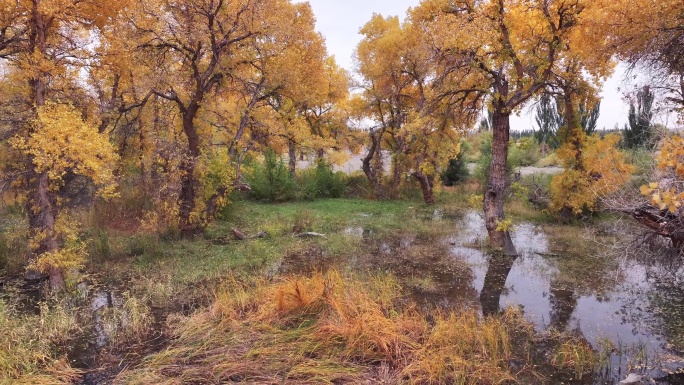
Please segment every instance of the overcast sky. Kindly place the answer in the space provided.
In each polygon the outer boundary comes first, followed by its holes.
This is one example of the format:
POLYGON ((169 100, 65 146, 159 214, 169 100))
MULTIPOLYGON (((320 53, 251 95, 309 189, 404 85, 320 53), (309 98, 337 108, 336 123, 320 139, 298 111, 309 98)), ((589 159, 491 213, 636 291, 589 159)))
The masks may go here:
MULTIPOLYGON (((330 0, 309 0, 317 19, 316 27, 325 37, 329 53, 335 56, 338 63, 349 71, 353 71, 352 55, 360 39, 359 30, 371 17, 373 13, 378 13, 384 16, 398 16, 403 19, 408 8, 419 5, 419 0, 348 0, 344 1, 330 0)), ((628 105, 623 101, 623 91, 632 90, 634 86, 625 81, 624 71, 619 66, 616 74, 605 83, 601 94, 602 98, 601 112, 597 129, 612 128, 617 124, 621 127, 627 122, 628 105)), ((517 130, 533 128, 534 123, 534 111, 530 108, 523 108, 520 116, 512 119, 512 128, 517 130)), ((660 123, 673 124, 662 117, 660 123)))

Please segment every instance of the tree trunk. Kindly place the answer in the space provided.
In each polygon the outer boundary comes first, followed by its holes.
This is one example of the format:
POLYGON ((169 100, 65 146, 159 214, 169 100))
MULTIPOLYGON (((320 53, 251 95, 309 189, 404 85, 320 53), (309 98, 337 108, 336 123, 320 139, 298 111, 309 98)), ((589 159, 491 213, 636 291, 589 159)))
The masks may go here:
POLYGON ((401 164, 396 157, 392 157, 392 165, 391 167, 392 171, 392 175, 391 184, 389 188, 390 199, 398 199, 400 194, 400 190, 402 179, 403 170, 402 169, 401 164))
POLYGON ((424 200, 427 205, 434 205, 435 201, 433 193, 434 177, 426 175, 419 171, 412 173, 412 176, 417 179, 420 184, 424 200))
MULTIPOLYGON (((36 261, 42 254, 56 252, 58 248, 58 241, 55 226, 57 214, 56 201, 50 189, 48 172, 38 172, 32 156, 29 156, 27 160, 28 199, 26 205, 29 218, 29 230, 31 238, 41 238, 40 242, 31 252, 29 263, 36 261)), ((30 46, 33 54, 44 58, 47 52, 46 27, 44 18, 40 11, 40 0, 33 0, 31 20, 30 46)), ((46 90, 47 82, 44 73, 38 71, 35 76, 29 79, 29 84, 32 91, 33 100, 36 110, 33 115, 37 115, 37 108, 44 106, 46 99, 46 90)), ((58 291, 64 288, 63 272, 61 268, 53 266, 47 271, 49 278, 52 291, 58 291)), ((28 268, 24 277, 28 280, 42 279, 45 275, 41 272, 28 268)), ((35 126, 29 125, 29 135, 34 132, 35 126)))
POLYGON ((291 176, 294 177, 296 172, 296 166, 297 162, 296 153, 296 144, 292 139, 288 139, 288 156, 289 158, 288 163, 289 171, 291 176))
POLYGON ((201 233, 204 229, 203 223, 192 216, 196 203, 197 196, 200 188, 200 182, 197 177, 195 170, 197 161, 200 155, 200 151, 199 136, 194 125, 194 118, 200 106, 191 104, 183 117, 183 130, 188 141, 188 149, 180 165, 181 179, 181 191, 179 197, 179 228, 182 236, 187 237, 192 237, 201 233))
POLYGON ((484 203, 485 223, 489 236, 491 246, 511 256, 517 254, 508 231, 501 231, 497 230, 501 221, 505 220, 504 209, 504 205, 507 173, 506 168, 510 130, 510 114, 504 106, 495 106, 493 116, 493 128, 492 159, 490 164, 488 181, 484 197, 484 203))
MULTIPOLYGON (((362 159, 362 168, 374 192, 376 199, 385 199, 386 195, 378 174, 378 164, 382 165, 381 162, 374 158, 383 156, 379 150, 382 132, 379 133, 371 133, 371 145, 365 158, 362 159)), ((382 169, 379 169, 380 173, 382 173, 382 169)))

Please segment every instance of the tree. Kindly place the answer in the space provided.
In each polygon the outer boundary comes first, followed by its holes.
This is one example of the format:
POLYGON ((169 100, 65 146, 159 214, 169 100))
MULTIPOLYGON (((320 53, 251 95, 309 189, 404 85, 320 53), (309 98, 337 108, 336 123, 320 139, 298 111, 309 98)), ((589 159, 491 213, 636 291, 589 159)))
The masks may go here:
POLYGON ((556 101, 551 94, 545 93, 540 98, 537 106, 535 120, 538 127, 534 134, 535 137, 539 143, 546 143, 552 148, 556 148, 559 146, 557 135, 559 129, 562 125, 562 118, 558 111, 556 101))
POLYGON ((653 114, 653 109, 654 95, 648 86, 646 86, 636 94, 636 104, 631 100, 628 119, 629 125, 625 125, 624 136, 625 145, 630 148, 647 147, 653 145, 652 140, 654 132, 651 122, 653 114))
POLYGON ((640 0, 627 2, 603 0, 596 4, 602 11, 603 17, 592 26, 598 33, 610 37, 610 48, 619 58, 629 62, 633 69, 639 66, 650 70, 654 76, 652 86, 659 89, 667 95, 665 100, 671 102, 675 111, 684 112, 684 52, 681 48, 684 44, 684 4, 677 0, 640 0))
POLYGON ((293 4, 284 0, 244 0, 229 2, 221 0, 178 0, 173 1, 137 3, 129 18, 137 33, 136 40, 141 57, 150 68, 165 66, 165 74, 157 76, 153 90, 154 94, 174 105, 179 121, 183 152, 178 170, 181 176, 178 200, 178 225, 182 235, 191 236, 201 233, 234 186, 243 156, 258 145, 276 147, 284 141, 286 146, 299 141, 304 130, 304 121, 298 113, 298 108, 306 99, 312 79, 323 81, 323 64, 326 56, 322 38, 314 31, 312 11, 307 4, 293 4), (234 169, 217 174, 212 164, 223 161, 238 165, 234 169), (225 144, 228 153, 221 154, 213 144, 215 140, 225 144))
POLYGON ((552 179, 550 188, 551 198, 551 208, 567 218, 573 215, 577 216, 586 211, 595 211, 600 198, 605 197, 619 190, 629 179, 635 168, 626 163, 623 154, 618 151, 617 147, 620 137, 614 134, 609 135, 602 139, 596 135, 588 136, 581 129, 573 132, 572 139, 564 144, 558 151, 558 157, 564 170, 561 174, 555 175, 552 179))
POLYGON ((470 117, 441 100, 435 98, 434 87, 435 69, 430 51, 424 49, 425 35, 409 21, 401 25, 397 17, 384 18, 379 15, 375 15, 360 31, 365 37, 359 45, 357 51, 359 70, 364 79, 363 88, 367 115, 377 123, 376 127, 368 132, 368 152, 363 161, 363 169, 378 198, 396 197, 405 175, 409 175, 419 183, 426 204, 433 204, 435 180, 441 169, 446 168, 448 161, 459 154, 459 133, 472 123, 470 117), (383 186, 381 179, 384 170, 381 163, 383 151, 389 154, 391 163, 388 187, 383 186))
POLYGON ((596 131, 598 119, 600 115, 600 109, 601 101, 596 101, 592 106, 591 98, 584 98, 579 104, 579 108, 578 113, 580 117, 580 123, 584 131, 588 135, 592 135, 596 131))
POLYGON ((99 1, 61 0, 1 1, 3 10, 0 20, 0 56, 12 70, 12 80, 18 92, 21 108, 14 113, 12 145, 21 159, 15 165, 24 177, 21 186, 26 195, 26 209, 29 218, 31 258, 27 279, 38 279, 42 273, 49 273, 51 287, 57 291, 64 286, 63 268, 71 266, 75 257, 68 247, 66 226, 60 225, 64 199, 60 194, 64 192, 64 187, 75 175, 94 179, 101 173, 103 183, 112 181, 104 176, 112 158, 105 139, 97 135, 97 127, 87 118, 88 107, 83 101, 84 92, 78 84, 79 69, 87 65, 87 60, 92 52, 84 48, 96 43, 87 41, 90 30, 103 27, 125 2, 107 3, 99 1), (57 100, 72 100, 73 104, 58 103, 57 100))
POLYGON ((639 222, 648 228, 656 235, 670 240, 673 248, 680 252, 684 249, 684 187, 684 146, 684 138, 676 136, 667 139, 657 159, 657 167, 660 176, 658 180, 642 186, 640 190, 641 194, 648 198, 648 202, 637 207, 632 210, 632 216, 639 222))
POLYGON ((492 122, 493 134, 492 159, 484 199, 486 225, 492 245, 508 254, 516 254, 506 223, 504 212, 504 204, 506 185, 506 164, 510 131, 510 115, 513 111, 543 89, 560 54, 566 47, 566 42, 577 23, 584 6, 582 1, 506 1, 502 0, 474 1, 427 0, 413 10, 412 20, 427 32, 430 37, 429 42, 438 62, 437 79, 442 98, 448 103, 478 108, 484 98, 488 97, 493 114, 492 122))

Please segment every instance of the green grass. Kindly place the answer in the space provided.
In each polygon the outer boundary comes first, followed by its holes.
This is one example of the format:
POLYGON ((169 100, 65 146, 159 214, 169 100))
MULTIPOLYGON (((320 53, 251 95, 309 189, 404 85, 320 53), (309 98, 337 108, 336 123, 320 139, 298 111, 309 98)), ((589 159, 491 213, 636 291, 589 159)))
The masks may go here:
MULTIPOLYGON (((251 277, 277 274, 284 258, 293 257, 301 259, 299 266, 309 269, 321 268, 333 261, 337 262, 359 258, 370 261, 368 245, 383 239, 399 239, 411 235, 431 250, 430 243, 434 243, 452 231, 453 217, 458 215, 462 199, 453 200, 447 195, 438 207, 428 207, 415 201, 378 201, 347 199, 327 199, 310 202, 297 202, 274 204, 239 201, 231 205, 207 230, 205 236, 190 240, 170 239, 143 233, 135 234, 95 231, 95 239, 91 244, 91 261, 88 270, 102 279, 114 283, 129 282, 132 293, 159 307, 166 307, 176 303, 204 302, 215 283, 229 276, 251 277), (233 227, 250 236, 266 230, 267 236, 257 239, 237 240, 230 231, 233 227), (297 238, 296 233, 315 232, 326 236, 314 238, 297 238), (444 220, 432 220, 433 212, 438 208, 444 212, 444 220)), ((417 259, 422 252, 419 247, 407 252, 417 259)))

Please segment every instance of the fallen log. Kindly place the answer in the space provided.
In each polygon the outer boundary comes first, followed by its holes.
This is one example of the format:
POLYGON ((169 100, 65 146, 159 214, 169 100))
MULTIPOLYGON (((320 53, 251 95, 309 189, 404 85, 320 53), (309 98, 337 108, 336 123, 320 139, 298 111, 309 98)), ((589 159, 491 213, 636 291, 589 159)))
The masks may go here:
POLYGON ((238 229, 233 227, 231 230, 232 234, 236 237, 235 238, 239 240, 243 240, 248 239, 248 236, 242 232, 238 229))
POLYGON ((259 231, 256 235, 250 236, 248 236, 244 233, 238 229, 233 227, 231 230, 232 233, 236 239, 241 240, 257 239, 262 239, 268 236, 267 232, 263 230, 259 231))
POLYGON ((303 232, 305 233, 300 233, 295 235, 295 237, 304 238, 311 238, 318 237, 327 238, 324 234, 312 232, 303 232))

